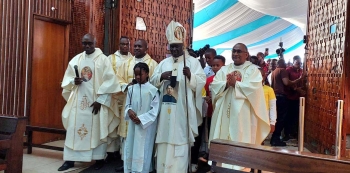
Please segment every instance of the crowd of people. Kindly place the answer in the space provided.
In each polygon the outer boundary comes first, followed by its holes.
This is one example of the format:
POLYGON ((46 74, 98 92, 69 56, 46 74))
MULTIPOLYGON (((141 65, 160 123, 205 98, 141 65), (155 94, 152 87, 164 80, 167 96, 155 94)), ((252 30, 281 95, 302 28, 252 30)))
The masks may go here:
MULTIPOLYGON (((96 161, 92 168, 100 170, 105 164, 118 157, 122 160, 121 165, 116 165, 116 172, 128 172, 147 173, 155 170, 160 173, 187 173, 192 167, 198 172, 207 172, 211 169, 208 163, 208 155, 211 139, 222 139, 253 144, 262 145, 267 136, 272 133, 271 146, 286 146, 284 141, 297 137, 298 97, 305 94, 302 84, 305 75, 302 74, 300 57, 294 57, 293 66, 287 68, 283 59, 264 62, 265 53, 259 53, 255 56, 250 56, 247 46, 241 42, 232 47, 232 57, 233 63, 225 66, 226 59, 222 55, 217 55, 215 49, 210 48, 205 51, 203 55, 206 61, 206 67, 197 59, 195 54, 186 50, 184 43, 186 32, 184 28, 180 23, 171 21, 166 30, 166 35, 172 56, 165 59, 158 64, 147 53, 148 46, 146 40, 140 39, 134 43, 134 57, 130 52, 130 41, 128 37, 120 37, 120 49, 107 58, 100 49, 95 47, 96 41, 93 35, 87 33, 82 40, 84 51, 73 58, 69 63, 62 82, 63 96, 67 103, 62 113, 62 121, 67 132, 64 149, 64 163, 57 171, 64 171, 74 167, 75 161, 84 162, 96 161), (284 138, 280 134, 284 128, 284 138)), ((231 169, 245 170, 250 169, 229 165, 231 169)))

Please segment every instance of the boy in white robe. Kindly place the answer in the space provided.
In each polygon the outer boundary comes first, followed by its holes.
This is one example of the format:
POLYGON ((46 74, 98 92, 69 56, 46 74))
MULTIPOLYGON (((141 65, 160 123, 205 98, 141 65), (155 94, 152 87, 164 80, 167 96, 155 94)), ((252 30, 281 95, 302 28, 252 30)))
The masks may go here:
POLYGON ((125 114, 125 118, 128 122, 128 131, 125 143, 124 152, 124 172, 127 173, 131 172, 140 173, 148 173, 152 171, 151 160, 152 162, 153 149, 155 138, 157 123, 157 118, 159 110, 159 94, 158 89, 148 82, 149 69, 146 63, 137 63, 134 68, 134 72, 137 83, 129 87, 126 100, 125 114))

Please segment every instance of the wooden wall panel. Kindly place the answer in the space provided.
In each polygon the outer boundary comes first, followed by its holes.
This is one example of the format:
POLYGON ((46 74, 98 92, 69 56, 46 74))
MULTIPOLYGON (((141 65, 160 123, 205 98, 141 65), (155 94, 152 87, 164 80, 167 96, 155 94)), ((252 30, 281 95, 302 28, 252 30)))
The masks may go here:
POLYGON ((27 21, 28 15, 28 1, 14 0, 1 0, 0 3, 0 114, 23 116, 24 114, 24 92, 25 84, 24 86, 25 76, 25 59, 27 52, 27 37, 28 25, 27 21))
POLYGON ((34 14, 38 15, 43 16, 54 19, 59 20, 71 22, 71 1, 73 0, 34 0, 34 5, 33 10, 34 14))
POLYGON ((99 47, 102 51, 104 47, 103 43, 104 35, 104 25, 105 19, 104 4, 105 0, 74 0, 72 6, 72 24, 70 32, 70 42, 69 57, 70 59, 79 53, 83 51, 81 44, 82 38, 85 34, 90 33, 96 36, 97 43, 96 47, 99 47))
MULTIPOLYGON (((305 132, 306 141, 313 150, 326 154, 334 154, 337 114, 337 100, 343 100, 345 97, 344 93, 349 87, 345 85, 344 65, 345 55, 344 53, 347 6, 347 0, 309 0, 308 45, 308 55, 306 61, 306 66, 308 73, 307 94, 305 118, 305 132), (336 26, 335 33, 331 33, 331 26, 336 26)), ((345 153, 346 132, 348 127, 346 122, 349 118, 349 114, 344 114, 344 118, 342 140, 342 154, 345 153)), ((345 112, 349 109, 344 105, 345 112)))
POLYGON ((190 31, 190 23, 192 15, 192 0, 143 0, 139 2, 135 0, 132 1, 128 0, 120 0, 119 4, 121 9, 120 18, 120 35, 124 35, 130 37, 131 45, 131 52, 133 52, 133 46, 134 42, 138 39, 145 39, 148 43, 148 52, 152 58, 158 62, 165 58, 167 52, 166 48, 167 44, 167 40, 165 34, 166 28, 170 21, 174 19, 175 21, 179 22, 186 28, 187 34, 186 46, 189 45, 190 31), (146 25, 147 29, 146 31, 142 31, 136 30, 136 17, 142 17, 146 25))

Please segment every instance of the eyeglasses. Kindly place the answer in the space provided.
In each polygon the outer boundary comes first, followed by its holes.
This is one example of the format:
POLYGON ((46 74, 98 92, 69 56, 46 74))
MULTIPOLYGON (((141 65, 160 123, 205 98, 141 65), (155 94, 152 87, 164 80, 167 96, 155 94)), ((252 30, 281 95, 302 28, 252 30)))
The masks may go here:
POLYGON ((129 46, 129 43, 120 43, 121 46, 129 46))
POLYGON ((248 53, 245 51, 243 51, 239 49, 232 49, 232 53, 238 53, 236 54, 244 53, 248 53))
POLYGON ((82 42, 82 43, 84 46, 89 45, 89 46, 93 45, 93 42, 82 42))

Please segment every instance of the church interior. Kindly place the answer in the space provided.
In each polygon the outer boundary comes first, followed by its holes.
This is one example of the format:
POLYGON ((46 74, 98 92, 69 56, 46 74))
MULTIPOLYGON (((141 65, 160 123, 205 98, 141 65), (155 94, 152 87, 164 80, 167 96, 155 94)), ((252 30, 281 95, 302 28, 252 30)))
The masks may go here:
MULTIPOLYGON (((252 55, 269 48, 270 53, 265 60, 278 58, 278 54, 273 52, 283 47, 286 62, 291 61, 294 55, 299 55, 302 59, 302 71, 308 74, 305 81, 306 95, 300 101, 298 139, 288 142, 286 147, 271 147, 267 142, 262 146, 222 140, 212 140, 209 155, 209 162, 212 166, 212 172, 237 172, 223 168, 224 163, 252 168, 252 172, 350 172, 350 95, 350 82, 348 78, 350 71, 350 20, 349 0, 172 0, 0 0, 0 144, 0 173, 39 173, 58 172, 57 168, 63 163, 63 149, 66 132, 62 123, 62 110, 66 102, 62 96, 61 82, 68 63, 76 54, 82 52, 81 37, 88 32, 96 37, 96 45, 107 56, 118 50, 121 35, 129 37, 132 46, 140 37, 148 42, 148 53, 158 64, 170 54, 166 37, 166 27, 170 21, 175 20, 182 24, 188 33, 184 45, 195 50, 199 50, 208 44, 228 60, 226 64, 232 63, 231 50, 234 44, 242 42, 246 44, 252 55)), ((115 172, 113 164, 97 171, 88 168, 93 164, 81 162, 67 172, 115 172)))

